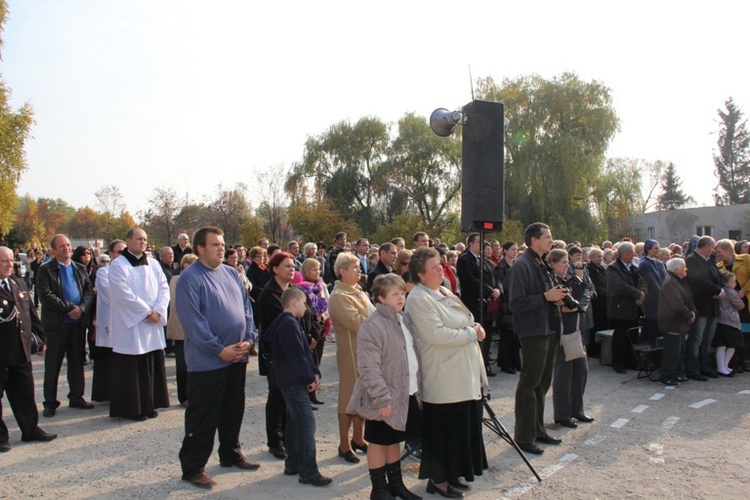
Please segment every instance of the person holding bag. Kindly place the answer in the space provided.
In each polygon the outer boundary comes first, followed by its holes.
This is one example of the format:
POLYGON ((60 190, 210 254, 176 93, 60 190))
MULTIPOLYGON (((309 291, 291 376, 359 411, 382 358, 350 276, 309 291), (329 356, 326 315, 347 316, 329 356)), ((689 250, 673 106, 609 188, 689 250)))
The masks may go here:
POLYGON ((576 428, 577 424, 572 419, 582 422, 592 422, 594 418, 587 416, 584 411, 583 398, 588 376, 588 366, 581 335, 582 316, 591 303, 586 284, 575 274, 569 274, 568 253, 561 249, 552 249, 546 257, 553 271, 553 277, 557 284, 569 290, 570 294, 564 299, 565 305, 560 306, 561 313, 561 341, 556 351, 553 372, 553 398, 554 422, 564 427, 576 428))

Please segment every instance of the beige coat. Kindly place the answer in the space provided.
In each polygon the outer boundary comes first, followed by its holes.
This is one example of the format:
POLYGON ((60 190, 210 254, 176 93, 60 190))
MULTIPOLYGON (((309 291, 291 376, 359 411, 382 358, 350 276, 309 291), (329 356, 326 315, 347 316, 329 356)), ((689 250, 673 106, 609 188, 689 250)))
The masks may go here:
POLYGON ((179 276, 177 275, 172 277, 169 284, 170 292, 170 300, 169 309, 170 313, 168 319, 166 330, 166 337, 167 339, 184 341, 185 335, 183 328, 179 320, 174 304, 176 293, 176 287, 179 276))
MULTIPOLYGON (((359 377, 354 388, 346 413, 352 415, 357 415, 368 420, 381 420, 396 430, 405 431, 409 408, 409 368, 406 344, 401 322, 406 321, 406 326, 411 331, 408 322, 389 305, 376 304, 376 311, 363 322, 359 330, 357 341, 359 377), (392 415, 387 418, 380 417, 378 410, 386 407, 392 404, 392 415)), ((418 369, 417 382, 421 379, 418 369)), ((421 396, 417 393, 418 402, 421 396)))
POLYGON ((329 312, 335 333, 336 345, 336 355, 339 374, 339 386, 338 413, 345 413, 356 381, 358 377, 357 366, 357 333, 361 324, 374 309, 366 295, 358 285, 351 286, 337 280, 329 300, 329 312))
POLYGON ((421 360, 422 376, 421 392, 423 401, 434 404, 453 403, 481 399, 481 387, 489 387, 480 348, 473 328, 474 318, 458 297, 454 296, 446 287, 440 287, 440 291, 432 290, 419 283, 407 297, 406 309, 421 360))

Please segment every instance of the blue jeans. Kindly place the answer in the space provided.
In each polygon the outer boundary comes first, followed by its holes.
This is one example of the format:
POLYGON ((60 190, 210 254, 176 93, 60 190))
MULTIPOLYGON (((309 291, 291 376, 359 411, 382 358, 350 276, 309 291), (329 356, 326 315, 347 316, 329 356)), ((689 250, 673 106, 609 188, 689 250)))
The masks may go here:
POLYGON ((301 479, 305 480, 313 478, 319 475, 316 459, 316 451, 315 438, 316 424, 311 404, 306 386, 300 385, 281 390, 286 406, 286 424, 284 436, 284 440, 288 457, 285 462, 285 471, 297 471, 301 479))
POLYGON ((686 344, 685 365, 686 375, 697 375, 703 372, 709 372, 713 370, 709 353, 716 328, 718 318, 714 316, 710 317, 700 316, 696 320, 691 327, 686 344))

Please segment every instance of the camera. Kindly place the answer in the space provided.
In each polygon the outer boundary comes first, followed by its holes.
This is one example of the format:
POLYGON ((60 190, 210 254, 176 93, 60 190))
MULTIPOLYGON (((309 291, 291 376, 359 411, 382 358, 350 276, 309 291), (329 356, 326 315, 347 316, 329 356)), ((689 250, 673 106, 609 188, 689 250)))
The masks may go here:
POLYGON ((581 309, 579 301, 578 301, 572 297, 572 290, 569 288, 559 283, 556 288, 565 290, 566 294, 563 300, 562 298, 564 306, 571 310, 580 311, 581 309))

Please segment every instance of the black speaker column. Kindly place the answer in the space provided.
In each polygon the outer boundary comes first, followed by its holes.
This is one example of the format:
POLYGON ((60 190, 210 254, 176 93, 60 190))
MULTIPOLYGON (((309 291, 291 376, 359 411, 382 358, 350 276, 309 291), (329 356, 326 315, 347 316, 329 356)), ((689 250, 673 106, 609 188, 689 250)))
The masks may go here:
POLYGON ((504 214, 504 107, 502 103, 475 100, 463 107, 464 122, 462 129, 462 204, 461 221, 462 231, 501 231, 504 214))

